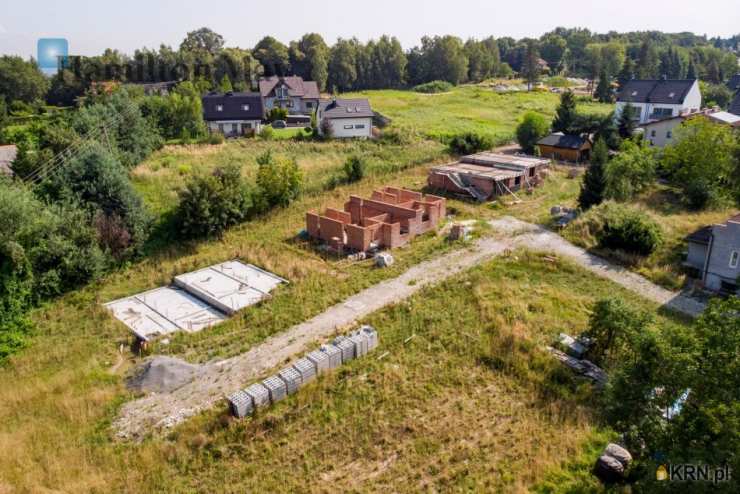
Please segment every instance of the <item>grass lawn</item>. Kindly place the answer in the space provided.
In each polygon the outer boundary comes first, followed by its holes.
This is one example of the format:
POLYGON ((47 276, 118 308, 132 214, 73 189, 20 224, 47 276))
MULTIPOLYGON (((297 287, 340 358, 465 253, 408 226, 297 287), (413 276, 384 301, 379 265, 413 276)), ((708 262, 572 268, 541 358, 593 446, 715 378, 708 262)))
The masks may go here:
MULTIPOLYGON (((489 87, 478 85, 467 85, 458 87, 449 92, 433 94, 428 94, 399 90, 388 90, 366 91, 344 95, 348 97, 367 97, 375 110, 392 119, 394 126, 434 139, 443 139, 447 136, 466 131, 476 132, 490 136, 500 143, 507 142, 514 139, 514 130, 522 114, 528 111, 536 111, 551 119, 559 102, 559 95, 544 91, 498 93, 489 87)), ((579 103, 579 109, 585 112, 605 114, 613 110, 613 106, 597 103, 579 103)))

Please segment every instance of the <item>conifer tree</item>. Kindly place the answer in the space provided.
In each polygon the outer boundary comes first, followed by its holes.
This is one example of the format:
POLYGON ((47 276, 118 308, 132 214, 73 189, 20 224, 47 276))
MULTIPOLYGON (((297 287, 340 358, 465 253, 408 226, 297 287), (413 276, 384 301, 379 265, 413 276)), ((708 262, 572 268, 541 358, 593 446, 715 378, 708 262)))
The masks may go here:
POLYGON ((605 179, 604 168, 608 160, 608 148, 605 141, 600 138, 597 141, 593 149, 589 167, 585 173, 578 200, 580 208, 585 211, 591 207, 600 204, 603 200, 606 183, 605 179))

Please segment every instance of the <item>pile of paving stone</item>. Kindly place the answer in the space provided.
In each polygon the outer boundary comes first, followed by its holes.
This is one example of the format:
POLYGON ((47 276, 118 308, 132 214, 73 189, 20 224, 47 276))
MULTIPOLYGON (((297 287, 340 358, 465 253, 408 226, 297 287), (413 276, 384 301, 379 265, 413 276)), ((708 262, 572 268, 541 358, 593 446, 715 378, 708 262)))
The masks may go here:
POLYGON ((259 383, 255 383, 244 389, 236 392, 227 397, 231 412, 236 418, 242 418, 250 415, 257 409, 265 407, 275 403, 297 392, 299 388, 315 379, 317 375, 324 373, 365 355, 378 346, 378 335, 376 330, 371 326, 366 325, 347 335, 335 338, 331 344, 323 345, 319 349, 309 353, 289 366, 259 383))

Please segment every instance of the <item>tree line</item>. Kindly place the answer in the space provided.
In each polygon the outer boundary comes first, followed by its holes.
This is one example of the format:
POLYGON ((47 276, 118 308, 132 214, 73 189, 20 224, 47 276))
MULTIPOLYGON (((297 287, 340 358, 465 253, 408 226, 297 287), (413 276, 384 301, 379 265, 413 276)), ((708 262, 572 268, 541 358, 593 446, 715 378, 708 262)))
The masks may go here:
POLYGON ((131 55, 107 48, 102 55, 90 57, 70 57, 62 70, 50 81, 41 75, 34 62, 8 56, 0 58, 0 114, 7 113, 14 102, 31 103, 42 98, 56 105, 70 105, 96 82, 110 80, 145 83, 173 80, 190 80, 203 90, 221 87, 225 79, 235 91, 255 89, 259 76, 295 75, 317 82, 322 91, 342 91, 408 87, 439 80, 455 84, 480 81, 493 77, 506 77, 516 73, 532 82, 545 73, 609 81, 636 78, 698 78, 713 84, 721 84, 737 71, 736 39, 707 38, 689 33, 668 34, 654 31, 598 34, 585 29, 559 27, 537 38, 514 39, 509 37, 464 40, 452 35, 423 37, 419 45, 405 51, 397 38, 385 34, 376 40, 340 39, 330 46, 319 33, 310 33, 286 44, 271 36, 264 37, 253 48, 227 47, 223 36, 205 27, 189 32, 176 49, 163 44, 158 49, 140 48, 131 55))

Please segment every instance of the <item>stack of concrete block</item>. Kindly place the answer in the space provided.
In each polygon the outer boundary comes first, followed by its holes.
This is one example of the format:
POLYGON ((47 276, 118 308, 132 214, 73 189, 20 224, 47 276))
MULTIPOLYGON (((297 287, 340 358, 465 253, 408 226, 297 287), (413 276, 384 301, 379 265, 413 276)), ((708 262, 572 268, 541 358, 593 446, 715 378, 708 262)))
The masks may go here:
POLYGON ((377 332, 374 327, 367 325, 363 325, 359 331, 365 334, 368 342, 368 353, 374 349, 378 346, 378 336, 377 332))
POLYGON ((252 397, 247 394, 243 389, 234 393, 228 397, 231 411, 234 416, 238 418, 242 418, 252 413, 254 408, 252 397))
POLYGON ((347 336, 338 336, 332 344, 323 345, 320 349, 311 352, 288 367, 282 370, 276 375, 269 377, 260 383, 256 383, 227 397, 231 412, 235 417, 240 418, 250 415, 257 409, 279 401, 283 399, 290 394, 294 394, 300 387, 315 379, 317 375, 338 367, 354 359, 365 355, 378 346, 378 333, 372 326, 363 326, 347 336))
POLYGON ((327 355, 329 363, 328 366, 329 369, 333 369, 339 367, 343 362, 341 349, 334 345, 328 344, 330 345, 323 345, 320 349, 320 351, 327 355))
POLYGON ((342 363, 346 363, 350 361, 355 358, 355 346, 353 342, 348 338, 344 336, 338 336, 333 342, 334 346, 340 349, 341 353, 341 359, 342 363))
POLYGON ((278 373, 278 377, 283 380, 286 386, 287 394, 291 395, 295 393, 301 385, 302 383, 301 375, 292 367, 289 367, 282 370, 278 373))
POLYGON ((251 397, 254 407, 255 408, 261 408, 270 404, 270 400, 269 391, 263 384, 259 383, 255 383, 250 386, 244 390, 247 395, 251 397))
POLYGON ((287 386, 283 380, 276 376, 270 376, 261 383, 269 390, 270 401, 274 404, 283 399, 287 396, 287 386))
POLYGON ((315 364, 308 358, 305 357, 300 359, 293 364, 293 368, 298 372, 301 378, 301 384, 304 385, 316 378, 317 369, 315 364))

